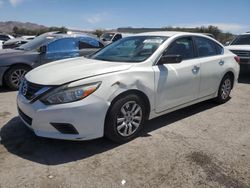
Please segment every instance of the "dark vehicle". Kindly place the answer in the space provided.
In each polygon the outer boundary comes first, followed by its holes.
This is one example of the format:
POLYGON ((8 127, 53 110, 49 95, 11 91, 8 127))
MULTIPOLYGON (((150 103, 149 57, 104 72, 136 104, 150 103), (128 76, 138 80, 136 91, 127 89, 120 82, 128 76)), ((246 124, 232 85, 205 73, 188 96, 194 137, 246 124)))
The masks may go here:
POLYGON ((2 48, 5 49, 11 49, 16 48, 30 41, 31 40, 32 40, 36 37, 32 36, 28 37, 24 36, 26 37, 20 37, 11 39, 7 41, 3 42, 2 48))
POLYGON ((89 55, 97 51, 104 46, 98 39, 94 37, 87 34, 65 34, 52 32, 43 34, 28 42, 15 49, 6 49, 0 50, 0 86, 6 84, 9 88, 14 90, 18 89, 21 80, 26 73, 30 70, 43 64, 62 59, 89 55))

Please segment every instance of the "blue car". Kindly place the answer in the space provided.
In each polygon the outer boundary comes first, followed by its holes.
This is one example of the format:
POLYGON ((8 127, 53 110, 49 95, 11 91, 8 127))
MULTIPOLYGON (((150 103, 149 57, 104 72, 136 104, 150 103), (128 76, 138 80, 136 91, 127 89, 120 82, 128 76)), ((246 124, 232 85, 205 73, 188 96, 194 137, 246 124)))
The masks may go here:
POLYGON ((19 86, 21 80, 26 73, 30 70, 41 65, 57 60, 76 57, 89 55, 95 52, 104 47, 103 43, 97 38, 91 35, 87 34, 65 34, 53 32, 43 34, 28 42, 15 49, 8 49, 0 50, 0 86, 4 84, 8 86, 11 90, 17 90, 19 86))

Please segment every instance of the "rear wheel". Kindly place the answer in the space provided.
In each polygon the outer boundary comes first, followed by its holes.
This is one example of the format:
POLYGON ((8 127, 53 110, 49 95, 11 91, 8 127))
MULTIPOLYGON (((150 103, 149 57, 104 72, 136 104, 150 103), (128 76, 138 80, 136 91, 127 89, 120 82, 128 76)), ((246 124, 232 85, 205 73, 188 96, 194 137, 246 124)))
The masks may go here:
POLYGON ((20 65, 21 66, 15 66, 9 69, 5 75, 4 80, 5 78, 5 83, 10 89, 14 90, 18 90, 19 86, 21 81, 25 75, 30 69, 28 67, 20 65))
POLYGON ((232 89, 233 83, 233 79, 229 76, 231 75, 225 75, 221 82, 218 92, 218 97, 217 95, 216 102, 217 102, 221 104, 227 102, 230 98, 230 93, 232 89))
POLYGON ((139 132, 142 128, 145 120, 145 112, 146 114, 145 108, 146 110, 145 105, 143 101, 137 95, 131 94, 123 98, 119 99, 113 103, 107 115, 107 117, 105 125, 105 136, 110 139, 114 141, 119 143, 123 143, 131 140, 136 137, 139 132))

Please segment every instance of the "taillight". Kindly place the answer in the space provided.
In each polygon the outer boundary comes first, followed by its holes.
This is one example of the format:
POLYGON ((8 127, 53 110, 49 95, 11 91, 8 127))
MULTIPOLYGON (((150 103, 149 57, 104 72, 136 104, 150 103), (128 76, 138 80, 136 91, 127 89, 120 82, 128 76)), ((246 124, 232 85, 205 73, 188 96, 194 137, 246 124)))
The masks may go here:
POLYGON ((237 63, 240 63, 240 57, 236 56, 234 58, 237 63))

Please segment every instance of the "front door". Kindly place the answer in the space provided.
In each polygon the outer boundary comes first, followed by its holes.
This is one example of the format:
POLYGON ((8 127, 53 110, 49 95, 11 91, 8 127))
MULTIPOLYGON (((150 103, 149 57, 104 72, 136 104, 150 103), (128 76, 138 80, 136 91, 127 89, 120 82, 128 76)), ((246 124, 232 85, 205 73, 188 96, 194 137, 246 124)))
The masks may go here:
POLYGON ((166 55, 181 55, 183 59, 182 63, 174 64, 170 64, 158 65, 154 66, 155 78, 155 98, 156 104, 155 108, 157 113, 160 113, 164 111, 192 101, 198 98, 200 82, 200 62, 193 58, 195 57, 193 41, 191 37, 183 37, 185 38, 180 38, 175 41, 170 45, 166 51, 166 55))

